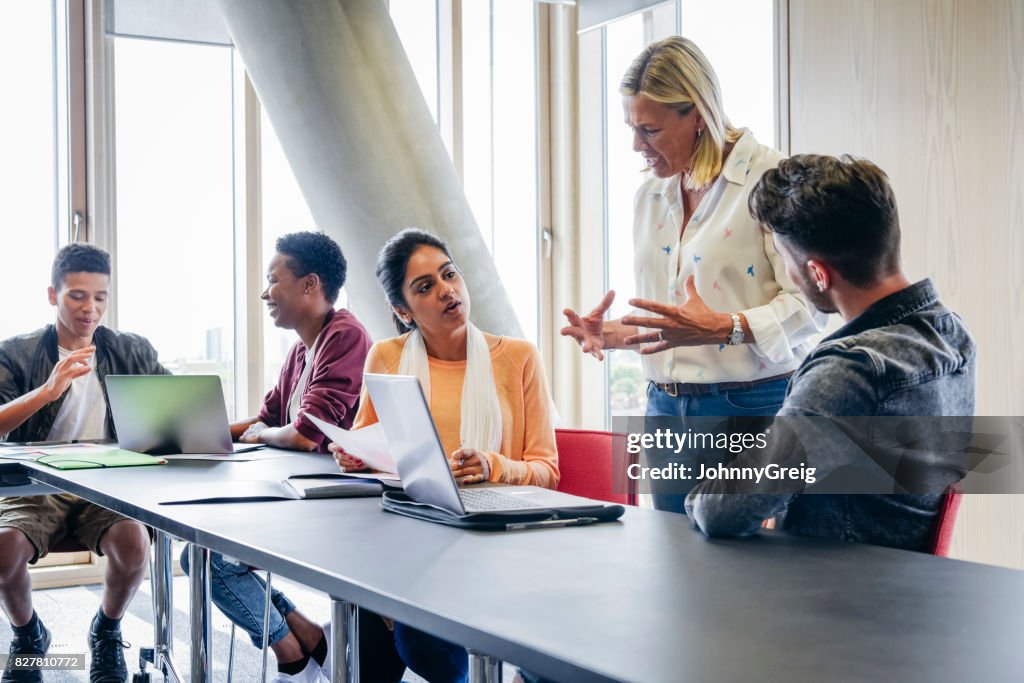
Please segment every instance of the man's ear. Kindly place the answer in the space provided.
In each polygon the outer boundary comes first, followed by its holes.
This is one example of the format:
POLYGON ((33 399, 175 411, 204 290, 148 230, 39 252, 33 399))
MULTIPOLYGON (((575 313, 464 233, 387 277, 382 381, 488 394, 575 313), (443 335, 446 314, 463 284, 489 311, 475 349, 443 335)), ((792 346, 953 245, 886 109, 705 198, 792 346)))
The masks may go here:
POLYGON ((57 290, 53 286, 49 286, 47 292, 48 290, 48 298, 50 305, 55 306, 57 305, 57 290))
POLYGON ((806 263, 806 267, 811 278, 814 281, 819 292, 827 291, 832 285, 832 278, 830 269, 823 263, 814 259, 809 259, 806 263))

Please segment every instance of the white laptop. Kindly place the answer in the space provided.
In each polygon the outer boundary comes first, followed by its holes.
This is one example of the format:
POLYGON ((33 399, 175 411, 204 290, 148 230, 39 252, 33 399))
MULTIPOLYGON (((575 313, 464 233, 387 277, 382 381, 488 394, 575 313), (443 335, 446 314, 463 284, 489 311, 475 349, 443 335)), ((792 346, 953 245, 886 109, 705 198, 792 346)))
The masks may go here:
POLYGON ((148 454, 226 454, 249 451, 263 446, 259 445, 232 443, 220 378, 214 375, 107 375, 105 381, 108 399, 120 448, 148 454))
POLYGON ((460 517, 473 513, 523 511, 541 512, 547 509, 594 508, 599 502, 534 486, 504 486, 492 488, 460 488, 454 478, 419 382, 412 376, 367 373, 364 377, 376 413, 382 426, 407 496, 416 503, 433 506, 460 517))

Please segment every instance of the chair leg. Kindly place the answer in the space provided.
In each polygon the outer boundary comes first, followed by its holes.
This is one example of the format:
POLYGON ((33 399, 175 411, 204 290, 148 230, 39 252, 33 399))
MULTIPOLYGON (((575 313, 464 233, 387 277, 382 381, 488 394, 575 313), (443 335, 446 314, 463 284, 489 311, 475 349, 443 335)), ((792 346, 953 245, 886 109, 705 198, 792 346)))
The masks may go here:
POLYGON ((268 570, 266 574, 266 593, 265 608, 263 624, 262 658, 261 683, 265 683, 268 661, 269 639, 269 633, 270 611, 273 607, 272 602, 272 573, 268 570))

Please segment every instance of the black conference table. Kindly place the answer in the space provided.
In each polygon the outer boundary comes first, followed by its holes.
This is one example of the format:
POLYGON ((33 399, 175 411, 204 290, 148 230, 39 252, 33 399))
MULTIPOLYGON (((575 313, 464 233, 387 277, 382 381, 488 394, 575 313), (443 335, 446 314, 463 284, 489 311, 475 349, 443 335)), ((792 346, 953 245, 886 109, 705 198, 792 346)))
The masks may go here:
MULTIPOLYGON (((799 538, 769 531, 750 539, 710 540, 697 533, 683 515, 631 508, 618 523, 514 532, 469 532, 385 513, 374 498, 263 502, 168 506, 157 503, 169 491, 184 491, 231 480, 277 480, 299 472, 335 471, 330 457, 295 453, 278 459, 249 462, 176 461, 160 467, 59 471, 35 464, 23 464, 32 478, 140 520, 161 531, 308 585, 332 596, 336 653, 353 634, 355 604, 559 681, 791 681, 795 680, 1024 681, 1024 572, 870 546, 799 538)), ((192 573, 193 638, 208 630, 209 597, 192 573)), ((194 639, 204 652, 192 654, 193 682, 209 676, 209 651, 194 639)), ((337 657, 334 681, 353 674, 359 664, 337 657)))

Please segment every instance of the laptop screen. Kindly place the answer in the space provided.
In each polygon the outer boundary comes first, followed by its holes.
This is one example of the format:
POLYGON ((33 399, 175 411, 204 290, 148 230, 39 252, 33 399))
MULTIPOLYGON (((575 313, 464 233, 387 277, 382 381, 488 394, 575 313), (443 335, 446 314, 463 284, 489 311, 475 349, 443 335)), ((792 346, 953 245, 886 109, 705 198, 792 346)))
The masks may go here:
POLYGON ((453 476, 425 398, 418 380, 412 376, 367 373, 364 378, 375 410, 380 421, 407 495, 415 502, 433 505, 460 515, 466 512, 460 497, 457 484, 453 476))

